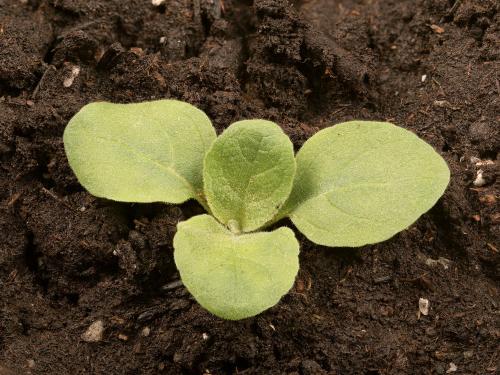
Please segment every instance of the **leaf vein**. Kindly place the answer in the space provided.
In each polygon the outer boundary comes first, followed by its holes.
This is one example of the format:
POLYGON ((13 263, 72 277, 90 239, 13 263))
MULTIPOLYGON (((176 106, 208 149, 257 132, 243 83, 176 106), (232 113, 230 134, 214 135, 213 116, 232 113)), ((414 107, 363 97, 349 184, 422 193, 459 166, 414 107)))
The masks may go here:
POLYGON ((186 178, 181 175, 174 169, 169 165, 165 165, 157 160, 151 158, 133 146, 121 140, 104 137, 100 135, 94 134, 97 140, 98 139, 109 142, 114 143, 123 147, 133 154, 153 164, 159 168, 169 173, 179 179, 190 191, 195 192, 194 188, 186 179, 186 178))

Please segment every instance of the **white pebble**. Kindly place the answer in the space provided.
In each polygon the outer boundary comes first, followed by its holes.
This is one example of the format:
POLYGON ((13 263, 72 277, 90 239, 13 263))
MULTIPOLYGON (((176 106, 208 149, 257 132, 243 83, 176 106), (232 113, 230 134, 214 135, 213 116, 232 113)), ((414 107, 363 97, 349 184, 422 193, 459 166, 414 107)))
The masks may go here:
POLYGON ((141 334, 143 337, 147 337, 149 336, 151 331, 149 327, 144 327, 141 333, 141 334))
POLYGON ((427 77, 427 75, 425 74, 421 76, 421 82, 424 83, 426 81, 427 77))
POLYGON ((70 76, 65 79, 63 83, 64 87, 68 88, 72 86, 73 83, 75 78, 79 75, 80 71, 80 67, 78 66, 73 66, 71 72, 70 76))
POLYGON ((481 169, 480 169, 477 171, 476 178, 473 183, 474 186, 479 187, 483 186, 486 184, 486 180, 483 177, 483 172, 485 172, 481 169))
POLYGON ((479 166, 483 166, 494 165, 495 163, 495 162, 489 159, 484 160, 478 159, 480 158, 471 157, 471 161, 474 160, 474 164, 479 167, 479 166))
POLYGON ((448 373, 456 372, 458 368, 457 367, 453 362, 450 362, 449 365, 450 366, 449 369, 445 372, 448 373))
POLYGON ((86 332, 82 334, 81 339, 87 342, 98 342, 102 340, 104 331, 104 325, 102 320, 98 320, 96 321, 90 325, 86 332))
POLYGON ((430 304, 429 300, 423 298, 419 298, 419 315, 422 314, 422 315, 427 316, 429 312, 429 308, 430 304))
POLYGON ((435 260, 431 258, 427 258, 425 264, 432 267, 437 265, 438 264, 442 265, 445 270, 447 270, 450 266, 452 262, 452 261, 448 259, 443 257, 440 257, 436 260, 435 260))
POLYGON ((152 0, 152 5, 155 6, 159 6, 165 3, 165 0, 152 0))

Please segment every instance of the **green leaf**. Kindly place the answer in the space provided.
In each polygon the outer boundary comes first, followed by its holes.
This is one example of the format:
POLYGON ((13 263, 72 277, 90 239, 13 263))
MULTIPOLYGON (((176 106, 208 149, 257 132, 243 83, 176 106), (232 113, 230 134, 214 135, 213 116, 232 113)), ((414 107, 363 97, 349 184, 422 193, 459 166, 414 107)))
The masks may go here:
POLYGON ((210 312, 224 319, 235 320, 251 317, 277 304, 282 296, 288 292, 293 285, 299 266, 298 257, 299 245, 291 229, 283 227, 271 232, 261 232, 237 235, 227 229, 209 215, 200 215, 178 224, 178 229, 174 239, 174 258, 184 284, 200 304, 210 312))
POLYGON ((201 200, 203 184, 202 179, 203 159, 208 149, 216 137, 215 131, 204 112, 187 103, 173 100, 160 100, 149 102, 130 104, 92 103, 85 106, 72 118, 64 132, 64 144, 69 163, 81 184, 93 195, 118 201, 133 202, 160 202, 179 203, 194 198, 201 200))
POLYGON ((234 123, 214 142, 205 159, 204 170, 205 191, 208 203, 215 217, 228 226, 235 232, 248 232, 257 229, 270 220, 275 215, 290 193, 295 172, 295 163, 293 147, 291 142, 278 125, 272 122, 263 120, 246 120, 234 123))
POLYGON ((362 121, 353 121, 340 124, 320 131, 307 141, 297 155, 297 172, 293 190, 279 217, 289 216, 298 229, 314 242, 325 246, 358 246, 383 241, 409 226, 433 206, 443 193, 449 181, 450 173, 446 163, 432 147, 409 131, 389 123, 362 121))

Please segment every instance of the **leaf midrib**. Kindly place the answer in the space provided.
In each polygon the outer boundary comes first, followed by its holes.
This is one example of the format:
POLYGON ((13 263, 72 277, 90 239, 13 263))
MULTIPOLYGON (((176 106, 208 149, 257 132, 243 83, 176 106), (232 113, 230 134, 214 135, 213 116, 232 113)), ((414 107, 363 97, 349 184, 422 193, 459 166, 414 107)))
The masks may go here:
MULTIPOLYGON (((298 210, 307 203, 313 200, 334 192, 345 189, 352 189, 364 185, 368 186, 373 185, 386 185, 390 182, 365 182, 363 183, 358 183, 354 185, 334 186, 320 193, 314 195, 305 200, 294 208, 292 212, 288 213, 287 216, 291 217, 295 216, 292 213, 298 210)), ((406 180, 434 180, 436 177, 426 176, 422 176, 424 177, 414 178, 413 177, 396 180, 391 181, 397 183, 406 180)), ((335 205, 329 200, 328 200, 335 208, 349 216, 354 217, 360 219, 369 220, 368 218, 358 217, 349 213, 335 205)))
POLYGON ((158 161, 149 157, 144 153, 133 146, 121 140, 105 137, 101 135, 93 134, 96 138, 101 140, 117 144, 127 149, 133 154, 138 157, 150 162, 159 168, 169 173, 180 180, 192 193, 194 198, 196 196, 196 192, 194 188, 189 181, 169 165, 165 165, 158 161))

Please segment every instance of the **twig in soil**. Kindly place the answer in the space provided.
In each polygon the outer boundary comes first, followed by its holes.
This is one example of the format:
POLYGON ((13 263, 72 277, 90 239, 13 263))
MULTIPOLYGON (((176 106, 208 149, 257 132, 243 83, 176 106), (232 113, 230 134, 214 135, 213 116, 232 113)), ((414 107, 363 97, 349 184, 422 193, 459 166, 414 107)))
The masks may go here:
POLYGON ((336 110, 332 113, 331 114, 332 116, 337 114, 345 110, 346 107, 341 107, 343 108, 340 108, 336 110))
POLYGON ((149 321, 155 318, 160 315, 164 314, 168 309, 167 307, 162 305, 163 306, 155 306, 148 309, 141 313, 136 319, 138 322, 142 322, 149 321))
POLYGON ((448 13, 451 14, 453 14, 461 3, 462 0, 456 0, 454 4, 448 13))
POLYGON ((436 83, 439 87, 440 94, 443 96, 447 96, 446 95, 442 86, 435 78, 432 78, 432 81, 436 83))
POLYGON ((425 274, 413 279, 399 279, 404 282, 408 282, 425 289, 432 291, 434 290, 434 288, 431 282, 426 276, 426 274, 425 274))
POLYGON ((489 243, 487 243, 487 245, 493 252, 498 253, 499 251, 493 244, 489 243))
POLYGON ((166 291, 176 289, 182 286, 183 286, 183 284, 181 280, 177 280, 172 282, 171 282, 163 286, 162 287, 161 289, 166 291))
POLYGON ((56 70, 54 66, 50 65, 49 66, 45 71, 42 76, 34 90, 32 94, 32 98, 33 100, 37 98, 36 97, 39 91, 42 87, 44 81, 46 77, 50 70, 56 70))
POLYGON ((143 227, 141 228, 147 227, 147 224, 140 221, 141 220, 135 219, 133 221, 137 229, 137 227, 143 227))
POLYGON ((392 276, 388 275, 387 276, 377 277, 379 278, 374 278, 373 282, 376 284, 378 284, 390 281, 392 278, 392 276))
POLYGON ((13 194, 10 199, 7 203, 8 208, 9 207, 12 206, 18 201, 22 194, 23 193, 20 192, 13 194))
POLYGON ((74 208, 68 203, 62 199, 54 193, 44 187, 42 187, 41 190, 43 192, 54 199, 68 208, 72 210, 74 210, 74 208))
POLYGON ((344 275, 344 277, 337 283, 339 284, 344 283, 352 272, 353 271, 352 267, 349 267, 344 275))
POLYGON ((16 278, 18 274, 18 270, 16 269, 14 269, 9 275, 7 279, 7 282, 13 282, 16 278))
POLYGON ((460 5, 462 1, 463 0, 456 0, 452 7, 450 9, 447 13, 446 15, 441 18, 440 23, 441 23, 446 19, 444 18, 449 17, 453 15, 460 5))

